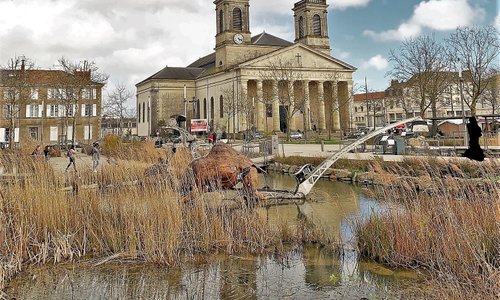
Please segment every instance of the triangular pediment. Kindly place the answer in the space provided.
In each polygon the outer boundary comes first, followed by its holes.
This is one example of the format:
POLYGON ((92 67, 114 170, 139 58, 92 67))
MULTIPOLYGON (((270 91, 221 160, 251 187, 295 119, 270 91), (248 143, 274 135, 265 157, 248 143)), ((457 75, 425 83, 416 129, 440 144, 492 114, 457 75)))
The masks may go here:
POLYGON ((259 57, 243 63, 238 66, 241 68, 268 68, 269 66, 278 62, 291 64, 293 66, 308 69, 333 69, 346 72, 354 72, 356 68, 340 60, 302 44, 298 43, 259 57))

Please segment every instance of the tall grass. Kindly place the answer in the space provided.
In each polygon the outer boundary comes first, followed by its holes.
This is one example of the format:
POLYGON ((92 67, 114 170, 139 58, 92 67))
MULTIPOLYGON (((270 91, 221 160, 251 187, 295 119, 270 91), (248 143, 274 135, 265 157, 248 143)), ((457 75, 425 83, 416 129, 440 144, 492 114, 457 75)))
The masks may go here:
POLYGON ((267 249, 281 248, 284 242, 298 243, 322 240, 322 234, 308 225, 293 227, 284 224, 276 225, 270 224, 253 210, 243 208, 235 210, 209 205, 200 191, 192 188, 192 200, 188 204, 181 200, 178 190, 186 181, 181 179, 187 164, 187 155, 172 158, 166 174, 149 183, 143 180, 147 164, 123 164, 103 168, 99 175, 95 175, 89 167, 80 169, 77 177, 66 179, 54 173, 50 165, 43 161, 16 154, 0 156, 0 160, 7 170, 17 169, 18 173, 31 174, 31 176, 3 184, 0 202, 0 289, 27 264, 55 263, 83 258, 121 257, 174 266, 199 254, 254 252, 261 252, 267 249), (90 189, 80 188, 78 193, 69 192, 64 188, 70 181, 78 181, 81 185, 90 183, 111 184, 115 188, 107 189, 90 189))
POLYGON ((428 270, 431 277, 431 288, 421 289, 417 291, 423 298, 434 299, 495 299, 498 288, 498 279, 500 275, 500 261, 499 257, 500 241, 499 219, 500 199, 498 177, 500 173, 498 163, 492 162, 479 163, 431 160, 416 160, 409 163, 419 167, 414 169, 409 168, 404 164, 388 170, 374 164, 374 171, 388 178, 387 182, 377 190, 377 195, 382 198, 395 201, 400 204, 400 208, 391 210, 381 215, 371 215, 368 220, 358 223, 355 229, 361 254, 365 256, 393 267, 420 268, 428 270), (418 179, 400 176, 418 175, 418 179), (469 179, 472 174, 481 179, 469 179))
POLYGON ((109 134, 104 137, 102 147, 102 154, 110 158, 115 159, 138 161, 150 163, 155 163, 161 160, 167 160, 171 154, 167 149, 161 148, 155 148, 154 141, 149 140, 147 141, 141 141, 123 142, 120 136, 109 134))

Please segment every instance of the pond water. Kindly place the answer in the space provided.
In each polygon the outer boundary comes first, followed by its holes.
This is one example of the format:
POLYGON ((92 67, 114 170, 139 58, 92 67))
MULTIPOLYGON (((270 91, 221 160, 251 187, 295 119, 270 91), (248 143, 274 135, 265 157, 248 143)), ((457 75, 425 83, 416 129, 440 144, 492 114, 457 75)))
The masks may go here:
MULTIPOLYGON (((396 283, 417 278, 415 273, 402 270, 390 270, 379 265, 359 260, 355 249, 351 225, 355 219, 388 208, 365 196, 359 187, 337 182, 319 181, 313 190, 310 201, 298 207, 294 205, 275 206, 268 209, 261 208, 259 212, 271 222, 276 222, 283 218, 292 222, 296 221, 299 211, 315 223, 322 226, 335 237, 342 240, 345 251, 342 257, 327 249, 313 246, 291 249, 283 256, 226 256, 212 258, 210 263, 195 265, 174 269, 153 265, 132 263, 112 263, 96 266, 85 263, 30 268, 12 282, 7 290, 7 294, 18 299, 330 299, 395 298, 390 289, 396 283)), ((293 189, 295 185, 294 178, 283 175, 271 175, 267 183, 270 187, 280 189, 293 189)), ((262 185, 267 184, 262 180, 262 185)))

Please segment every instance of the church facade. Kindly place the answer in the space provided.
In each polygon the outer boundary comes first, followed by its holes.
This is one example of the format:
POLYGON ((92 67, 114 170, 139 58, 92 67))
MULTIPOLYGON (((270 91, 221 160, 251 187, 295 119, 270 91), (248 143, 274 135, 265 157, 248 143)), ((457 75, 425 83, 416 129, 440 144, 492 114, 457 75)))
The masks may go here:
POLYGON ((137 121, 139 137, 153 135, 160 126, 167 123, 172 115, 181 114, 186 116, 188 130, 191 119, 206 119, 211 129, 232 133, 253 129, 263 132, 276 132, 290 130, 329 130, 338 131, 352 129, 352 75, 356 68, 331 56, 326 0, 302 0, 294 4, 295 42, 289 42, 265 32, 252 37, 249 23, 250 9, 249 0, 215 0, 216 23, 215 52, 201 58, 184 68, 166 67, 137 84, 137 121))

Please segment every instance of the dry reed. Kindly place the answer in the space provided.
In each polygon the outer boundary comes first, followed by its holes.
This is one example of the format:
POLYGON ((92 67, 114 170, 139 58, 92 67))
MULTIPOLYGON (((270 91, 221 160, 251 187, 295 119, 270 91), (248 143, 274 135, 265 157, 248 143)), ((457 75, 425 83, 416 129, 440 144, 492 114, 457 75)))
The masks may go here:
POLYGON ((374 163, 372 171, 388 179, 375 191, 379 198, 400 202, 400 206, 381 215, 371 215, 367 220, 356 225, 356 231, 360 252, 365 256, 393 267, 418 268, 429 270, 431 288, 419 289, 413 288, 408 297, 417 290, 419 298, 434 299, 495 299, 500 271, 500 261, 498 253, 500 246, 500 237, 498 213, 500 208, 499 191, 499 165, 495 162, 474 163, 467 161, 446 161, 437 159, 425 160, 411 160, 388 169, 374 163))
POLYGON ((193 201, 184 204, 178 192, 187 181, 183 176, 190 157, 186 153, 171 160, 166 174, 150 182, 143 179, 148 164, 134 163, 104 167, 98 175, 94 174, 89 166, 80 168, 77 177, 66 179, 55 174, 50 165, 44 161, 17 154, 0 156, 0 160, 7 171, 20 174, 1 186, 0 203, 0 290, 4 288, 7 282, 27 264, 57 263, 82 258, 116 257, 133 259, 172 266, 201 254, 229 253, 255 253, 283 247, 283 243, 298 243, 320 241, 324 238, 322 232, 307 225, 295 227, 269 224, 256 211, 244 208, 235 210, 210 205, 202 199, 202 193, 194 188, 190 189, 193 201), (65 188, 69 183, 77 181, 80 188, 78 193, 68 192, 65 188), (85 184, 97 183, 98 188, 82 188, 85 184))

